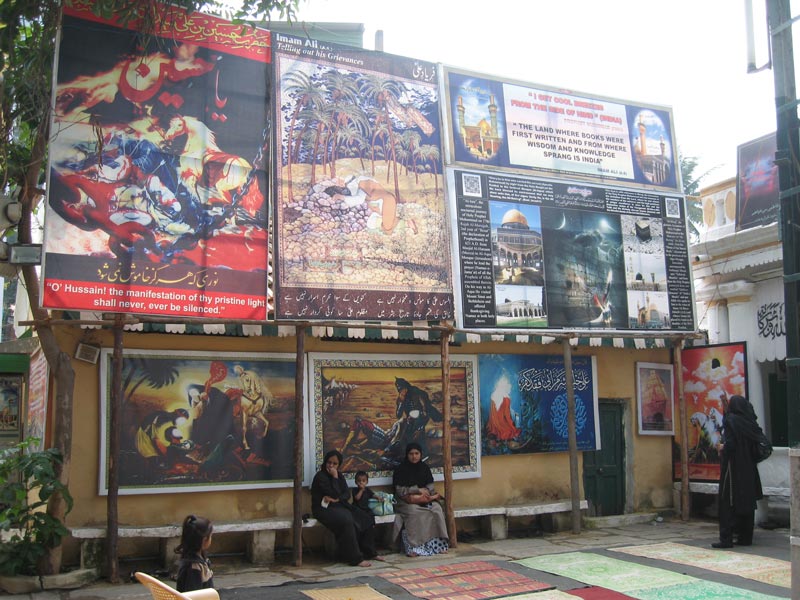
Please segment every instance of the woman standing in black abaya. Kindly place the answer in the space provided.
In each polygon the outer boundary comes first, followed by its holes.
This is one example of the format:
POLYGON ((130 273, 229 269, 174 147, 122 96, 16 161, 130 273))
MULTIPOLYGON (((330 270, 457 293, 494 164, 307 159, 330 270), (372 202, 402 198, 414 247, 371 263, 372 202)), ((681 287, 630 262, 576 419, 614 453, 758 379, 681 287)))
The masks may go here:
POLYGON ((752 544, 756 501, 763 498, 761 482, 757 467, 756 452, 755 448, 761 433, 752 405, 743 396, 735 395, 730 398, 723 422, 723 442, 720 446, 721 458, 721 468, 718 504, 720 541, 712 544, 713 548, 731 548, 734 544, 748 546, 752 544))
POLYGON ((343 457, 338 451, 332 450, 325 455, 323 463, 313 479, 311 487, 313 516, 336 535, 337 549, 342 561, 354 566, 371 567, 369 559, 380 559, 376 552, 374 538, 375 517, 350 504, 351 492, 343 475, 339 470, 343 457))

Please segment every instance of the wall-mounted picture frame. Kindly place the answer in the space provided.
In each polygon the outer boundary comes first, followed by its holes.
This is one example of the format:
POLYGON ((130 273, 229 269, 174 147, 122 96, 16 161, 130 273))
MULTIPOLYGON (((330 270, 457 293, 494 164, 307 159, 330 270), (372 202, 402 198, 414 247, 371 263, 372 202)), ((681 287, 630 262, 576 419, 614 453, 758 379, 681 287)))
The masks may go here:
MULTIPOLYGON (((305 465, 312 470, 318 469, 326 451, 336 449, 343 453, 342 471, 350 478, 360 469, 368 472, 371 484, 382 485, 391 483, 393 470, 403 459, 407 442, 417 442, 422 446, 424 456, 436 479, 443 480, 443 414, 441 364, 439 356, 349 354, 309 353, 309 395, 311 418, 311 460, 305 465)), ((450 413, 451 455, 454 479, 480 477, 479 411, 477 405, 477 356, 456 355, 450 357, 450 413)), ((306 472, 308 479, 314 474, 306 472)))
MULTIPOLYGON (((295 383, 296 361, 294 354, 250 353, 218 353, 194 351, 125 350, 123 354, 120 421, 122 430, 119 464, 119 494, 144 494, 283 487, 292 487, 296 463, 295 448, 295 383)), ((101 444, 99 492, 102 496, 108 493, 109 442, 112 370, 112 349, 103 349, 101 356, 101 444)), ((299 434, 308 439, 305 430, 299 434)))
POLYGON ((675 391, 673 366, 668 364, 636 362, 636 372, 638 419, 638 431, 640 435, 674 435, 674 399, 675 391))

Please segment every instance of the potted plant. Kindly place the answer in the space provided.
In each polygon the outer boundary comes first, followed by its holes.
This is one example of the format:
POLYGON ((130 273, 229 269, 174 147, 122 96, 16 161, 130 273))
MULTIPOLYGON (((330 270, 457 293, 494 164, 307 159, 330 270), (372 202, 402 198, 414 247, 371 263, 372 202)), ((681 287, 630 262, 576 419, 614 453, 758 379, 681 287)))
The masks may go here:
POLYGON ((79 586, 91 581, 97 574, 78 573, 79 584, 71 583, 76 577, 66 577, 60 574, 41 576, 40 562, 47 549, 56 547, 69 532, 64 525, 44 511, 49 500, 56 492, 62 494, 67 505, 67 513, 72 507, 72 498, 68 490, 58 479, 56 469, 63 459, 57 449, 38 450, 39 442, 38 438, 29 438, 0 452, 0 587, 11 593, 22 593, 47 589, 79 586))

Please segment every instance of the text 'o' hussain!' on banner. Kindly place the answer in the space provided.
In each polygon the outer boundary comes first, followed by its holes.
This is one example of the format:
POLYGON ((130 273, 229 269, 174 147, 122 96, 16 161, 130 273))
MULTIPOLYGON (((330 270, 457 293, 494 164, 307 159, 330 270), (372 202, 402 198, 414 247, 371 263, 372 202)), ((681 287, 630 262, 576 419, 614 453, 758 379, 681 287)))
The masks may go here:
POLYGON ((270 32, 236 26, 217 18, 158 5, 168 26, 144 43, 138 32, 92 14, 90 1, 66 9, 59 46, 49 171, 47 217, 44 246, 43 303, 46 308, 257 320, 266 319, 268 286, 268 104, 270 75, 270 32))

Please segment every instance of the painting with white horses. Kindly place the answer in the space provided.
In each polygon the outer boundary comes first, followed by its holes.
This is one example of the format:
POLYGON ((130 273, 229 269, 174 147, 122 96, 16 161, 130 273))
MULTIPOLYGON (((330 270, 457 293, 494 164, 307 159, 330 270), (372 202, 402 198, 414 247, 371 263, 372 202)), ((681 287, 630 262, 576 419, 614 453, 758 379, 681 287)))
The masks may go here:
POLYGON ((681 478, 680 451, 679 446, 680 428, 685 427, 688 434, 689 478, 695 481, 718 481, 720 465, 718 445, 722 440, 723 415, 726 409, 727 399, 734 395, 747 396, 747 359, 745 342, 731 343, 687 348, 682 351, 683 388, 682 392, 687 406, 685 423, 679 422, 675 434, 675 450, 674 473, 676 480, 681 478))
POLYGON ((268 137, 270 73, 269 31, 237 27, 218 18, 164 6, 164 29, 145 41, 133 31, 94 16, 84 5, 66 9, 59 51, 53 129, 45 245, 44 303, 47 307, 144 314, 246 319, 266 319, 268 276, 268 137))

